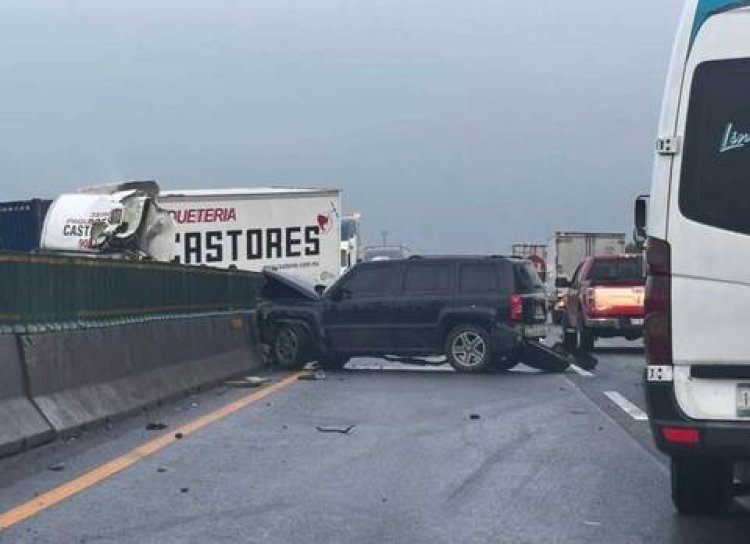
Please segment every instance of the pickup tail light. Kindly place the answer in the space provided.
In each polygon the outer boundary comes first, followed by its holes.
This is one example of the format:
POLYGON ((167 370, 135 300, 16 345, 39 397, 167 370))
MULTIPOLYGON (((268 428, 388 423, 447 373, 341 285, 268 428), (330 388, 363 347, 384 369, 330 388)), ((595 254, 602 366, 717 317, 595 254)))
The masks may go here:
POLYGON ((646 354, 648 365, 673 365, 672 348, 671 319, 671 246, 665 241, 649 237, 646 252, 647 276, 644 305, 645 315, 644 327, 646 354))
POLYGON ((510 299, 510 317, 511 321, 523 321, 523 298, 519 295, 513 295, 510 299))

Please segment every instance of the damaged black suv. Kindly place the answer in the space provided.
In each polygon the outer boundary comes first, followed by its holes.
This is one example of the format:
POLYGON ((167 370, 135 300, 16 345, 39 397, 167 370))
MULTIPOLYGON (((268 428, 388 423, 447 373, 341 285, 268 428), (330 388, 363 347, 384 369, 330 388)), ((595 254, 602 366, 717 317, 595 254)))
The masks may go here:
POLYGON ((306 286, 291 277, 272 271, 266 271, 267 282, 262 292, 257 317, 262 342, 269 346, 272 359, 283 368, 294 368, 315 360, 325 368, 342 368, 351 357, 372 356, 413 362, 416 358, 443 355, 455 369, 465 372, 481 372, 493 369, 509 369, 518 363, 522 344, 527 339, 538 339, 546 335, 547 312, 545 291, 536 271, 528 261, 510 257, 491 256, 487 257, 411 257, 407 259, 369 262, 356 265, 324 292, 306 286))

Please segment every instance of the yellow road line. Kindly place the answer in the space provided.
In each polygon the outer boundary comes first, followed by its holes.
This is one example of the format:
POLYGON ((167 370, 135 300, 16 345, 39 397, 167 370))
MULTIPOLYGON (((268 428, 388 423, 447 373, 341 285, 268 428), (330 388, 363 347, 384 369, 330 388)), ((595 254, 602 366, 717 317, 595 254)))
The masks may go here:
POLYGON ((213 423, 277 392, 294 383, 302 372, 296 372, 278 382, 265 387, 194 420, 176 429, 147 442, 124 454, 74 479, 4 513, 0 514, 0 532, 20 522, 36 515, 42 511, 63 501, 78 493, 87 489, 118 473, 179 440, 175 435, 180 432, 185 437, 213 423))

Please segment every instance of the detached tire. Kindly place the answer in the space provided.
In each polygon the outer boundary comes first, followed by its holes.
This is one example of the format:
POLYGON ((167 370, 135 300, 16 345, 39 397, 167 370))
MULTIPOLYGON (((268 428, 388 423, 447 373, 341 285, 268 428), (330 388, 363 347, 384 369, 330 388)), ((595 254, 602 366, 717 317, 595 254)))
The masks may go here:
POLYGON ((301 368, 306 362, 310 342, 307 334, 302 327, 295 325, 285 324, 280 326, 275 336, 271 350, 272 361, 281 368, 290 370, 301 368))
POLYGON ((493 361, 491 351, 489 333, 481 327, 470 324, 463 324, 454 328, 448 333, 445 343, 445 351, 448 361, 457 371, 467 373, 479 373, 486 372, 491 369, 493 361))
POLYGON ((727 507, 732 499, 733 467, 732 463, 720 460, 708 459, 677 458, 671 459, 671 484, 672 498, 674 505, 680 514, 689 516, 696 515, 713 515, 723 512, 727 507))

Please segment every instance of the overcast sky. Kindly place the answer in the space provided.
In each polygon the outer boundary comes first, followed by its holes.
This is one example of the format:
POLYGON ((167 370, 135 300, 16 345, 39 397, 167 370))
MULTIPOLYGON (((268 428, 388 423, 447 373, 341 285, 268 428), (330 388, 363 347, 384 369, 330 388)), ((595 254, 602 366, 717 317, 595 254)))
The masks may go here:
POLYGON ((559 229, 628 230, 633 197, 649 188, 653 144, 669 54, 683 0, 546 0, 511 2, 504 0, 133 0, 113 1, 9 0, 0 4, 0 200, 55 196, 62 191, 107 180, 156 179, 166 188, 202 188, 269 185, 341 187, 345 210, 361 210, 369 242, 378 242, 381 229, 421 252, 506 252, 512 242, 543 240, 559 229))

